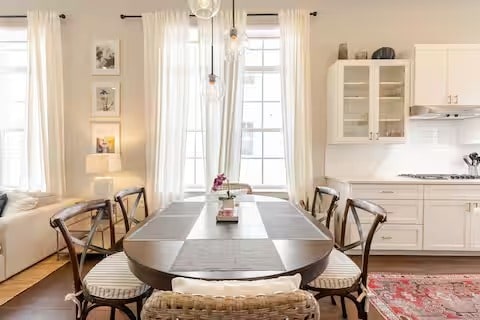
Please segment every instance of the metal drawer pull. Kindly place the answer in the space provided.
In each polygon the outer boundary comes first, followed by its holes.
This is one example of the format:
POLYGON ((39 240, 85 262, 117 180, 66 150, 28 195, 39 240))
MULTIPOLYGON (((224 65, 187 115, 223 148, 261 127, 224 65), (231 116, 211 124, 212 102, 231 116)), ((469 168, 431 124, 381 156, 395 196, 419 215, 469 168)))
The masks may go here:
POLYGON ((394 193, 394 191, 387 191, 384 190, 380 191, 380 193, 394 193))
POLYGON ((394 238, 390 236, 382 236, 382 238, 381 236, 382 240, 390 240, 394 238))

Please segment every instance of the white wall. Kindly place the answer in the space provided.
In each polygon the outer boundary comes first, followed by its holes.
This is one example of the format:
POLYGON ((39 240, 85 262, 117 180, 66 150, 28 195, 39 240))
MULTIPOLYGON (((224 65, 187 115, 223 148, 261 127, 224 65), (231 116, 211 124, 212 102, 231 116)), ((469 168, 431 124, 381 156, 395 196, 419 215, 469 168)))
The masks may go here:
MULTIPOLYGON (((142 182, 145 176, 143 109, 143 40, 141 19, 119 20, 120 13, 135 14, 168 8, 187 8, 186 1, 181 0, 1 0, 0 5, 0 14, 23 14, 29 9, 55 9, 68 15, 63 24, 65 78, 67 177, 67 192, 74 195, 84 195, 89 193, 90 178, 84 174, 84 159, 90 148, 90 138, 89 119, 92 81, 120 79, 122 89, 122 132, 121 151, 125 171, 119 174, 118 187, 142 182), (120 39, 122 52, 121 73, 120 77, 92 76, 90 62, 91 47, 93 39, 120 39)), ((319 11, 319 16, 312 19, 312 60, 314 143, 315 178, 320 181, 324 174, 326 111, 325 105, 326 69, 336 59, 338 44, 347 41, 351 54, 358 49, 364 48, 371 52, 380 46, 391 46, 395 48, 399 57, 409 57, 412 45, 416 43, 480 43, 480 22, 477 16, 480 11, 480 1, 476 0, 404 0, 400 1, 384 0, 261 0, 237 0, 237 6, 251 12, 276 12, 281 8, 303 8, 319 11)), ((228 0, 223 3, 225 9, 231 5, 228 0)))

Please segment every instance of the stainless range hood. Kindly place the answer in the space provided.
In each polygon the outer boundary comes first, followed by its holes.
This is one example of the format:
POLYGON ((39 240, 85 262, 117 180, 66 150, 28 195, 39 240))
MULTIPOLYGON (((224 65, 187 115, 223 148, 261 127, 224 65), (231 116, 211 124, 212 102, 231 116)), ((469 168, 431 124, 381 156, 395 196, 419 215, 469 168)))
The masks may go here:
POLYGON ((480 117, 480 106, 462 106, 456 105, 454 106, 449 105, 445 106, 410 106, 410 119, 464 119, 471 118, 480 117))

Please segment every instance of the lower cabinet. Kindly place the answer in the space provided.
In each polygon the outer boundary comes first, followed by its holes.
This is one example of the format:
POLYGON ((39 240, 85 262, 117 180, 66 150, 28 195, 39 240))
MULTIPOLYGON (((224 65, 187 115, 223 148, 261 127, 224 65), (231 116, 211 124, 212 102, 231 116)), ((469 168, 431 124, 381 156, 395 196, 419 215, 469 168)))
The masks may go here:
POLYGON ((440 250, 473 251, 480 250, 480 208, 478 208, 478 203, 461 200, 425 200, 424 205, 424 250, 440 250))
MULTIPOLYGON (((401 250, 399 251, 408 250, 422 250, 422 225, 409 225, 383 224, 377 231, 374 236, 372 243, 372 250, 401 250)), ((352 224, 350 233, 352 241, 358 241, 359 239, 358 231, 356 225, 352 224)), ((370 227, 369 224, 362 225, 364 232, 368 231, 370 227)))

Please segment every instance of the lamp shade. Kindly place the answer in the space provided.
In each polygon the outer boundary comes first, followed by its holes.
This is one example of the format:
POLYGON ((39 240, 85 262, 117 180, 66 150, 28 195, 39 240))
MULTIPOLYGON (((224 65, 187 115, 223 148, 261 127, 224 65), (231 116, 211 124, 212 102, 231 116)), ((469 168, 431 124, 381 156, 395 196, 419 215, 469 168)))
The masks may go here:
POLYGON ((216 15, 218 12, 220 8, 221 4, 221 0, 188 0, 188 4, 190 8, 190 9, 195 16, 201 19, 209 19, 216 15))
POLYGON ((86 160, 86 173, 95 174, 100 174, 121 171, 121 161, 120 154, 111 153, 109 154, 102 153, 100 154, 91 154, 87 155, 86 160))

